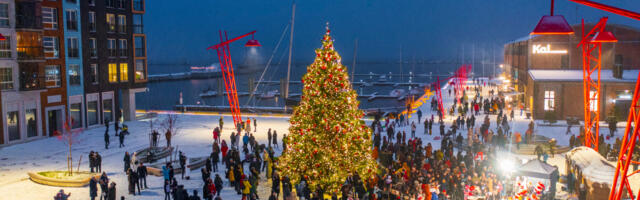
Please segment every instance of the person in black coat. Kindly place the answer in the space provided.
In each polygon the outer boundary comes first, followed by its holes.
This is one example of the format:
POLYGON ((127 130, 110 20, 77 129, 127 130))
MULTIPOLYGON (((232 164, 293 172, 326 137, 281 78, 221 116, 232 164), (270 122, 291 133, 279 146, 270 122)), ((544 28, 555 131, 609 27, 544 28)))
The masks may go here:
POLYGON ((208 172, 211 172, 212 171, 211 156, 214 156, 213 155, 213 154, 209 157, 207 158, 205 162, 205 168, 202 169, 204 169, 208 172))
POLYGON ((119 145, 120 148, 124 146, 125 146, 124 143, 125 136, 127 133, 126 131, 122 131, 119 135, 119 140, 120 144, 119 145))
POLYGON ((104 139, 105 145, 105 149, 108 149, 110 141, 110 136, 108 134, 108 128, 106 132, 105 130, 104 139))
POLYGON ((130 168, 131 158, 129 153, 127 152, 125 152, 125 155, 123 159, 124 165, 124 172, 127 172, 130 168))
POLYGON ((115 182, 112 182, 108 189, 108 193, 107 198, 109 200, 116 200, 116 186, 115 182))
POLYGON ((95 160, 96 164, 97 172, 102 172, 101 169, 102 164, 102 160, 101 155, 97 152, 94 153, 95 157, 95 160))
POLYGON ((214 181, 214 185, 216 189, 217 196, 219 197, 221 192, 223 188, 223 182, 220 176, 218 175, 220 174, 216 174, 215 180, 214 181))
POLYGON ((279 198, 280 188, 280 178, 277 172, 274 172, 272 178, 272 195, 275 195, 276 200, 277 199, 279 198))
POLYGON ((186 170, 186 159, 187 159, 185 155, 181 152, 179 154, 179 160, 180 168, 182 169, 181 172, 181 179, 184 179, 184 177, 186 170))
POLYGON ((90 180, 89 184, 90 186, 90 194, 91 200, 95 200, 95 199, 97 195, 97 181, 95 177, 92 177, 90 180))
POLYGON ((149 189, 148 188, 146 180, 147 172, 147 167, 141 162, 138 167, 137 170, 138 177, 139 183, 139 187, 145 186, 144 187, 145 189, 149 189))

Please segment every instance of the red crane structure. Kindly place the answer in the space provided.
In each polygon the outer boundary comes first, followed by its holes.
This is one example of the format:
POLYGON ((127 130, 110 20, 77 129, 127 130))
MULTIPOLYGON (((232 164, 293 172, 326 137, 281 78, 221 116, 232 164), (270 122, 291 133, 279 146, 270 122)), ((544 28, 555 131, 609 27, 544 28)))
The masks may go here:
POLYGON ((599 96, 601 89, 600 87, 602 43, 609 42, 618 42, 611 32, 604 30, 608 17, 603 17, 592 29, 592 30, 585 34, 584 18, 582 21, 582 38, 578 46, 582 48, 583 66, 583 91, 584 111, 585 143, 584 145, 598 151, 598 147, 600 113, 598 106, 600 98, 599 96), (597 78, 594 80, 592 75, 597 75, 597 78))
POLYGON ((233 68, 233 64, 230 55, 230 51, 229 44, 247 36, 251 35, 252 39, 248 41, 245 46, 255 47, 253 46, 260 46, 257 40, 253 39, 253 36, 256 31, 252 31, 248 33, 234 38, 230 40, 228 39, 226 31, 219 31, 221 43, 208 47, 207 50, 216 49, 218 57, 220 61, 220 66, 223 73, 223 78, 230 108, 235 126, 242 122, 241 114, 239 106, 234 72, 233 68))
MULTIPOLYGON (((622 142, 618 157, 616 169, 613 182, 609 196, 609 200, 619 200, 623 198, 625 191, 630 199, 640 200, 640 189, 635 196, 634 192, 629 183, 629 177, 640 172, 640 169, 629 173, 629 164, 640 164, 639 160, 633 160, 632 157, 636 146, 636 142, 640 139, 640 133, 637 127, 640 125, 640 105, 638 105, 638 100, 640 100, 640 82, 637 82, 634 91, 634 95, 632 101, 622 142)), ((640 13, 635 12, 607 5, 587 0, 568 0, 570 1, 605 11, 637 20, 640 20, 640 13)), ((640 80, 640 73, 637 79, 640 80)))
MULTIPOLYGON (((454 87, 455 91, 456 101, 460 102, 459 101, 466 84, 466 81, 468 76, 468 72, 471 72, 472 68, 472 64, 464 64, 456 70, 452 76, 448 77, 443 81, 447 81, 452 80, 451 82, 454 87)), ((439 110, 442 117, 446 116, 442 101, 441 88, 440 82, 441 82, 439 75, 435 83, 434 83, 436 99, 437 101, 439 110)))

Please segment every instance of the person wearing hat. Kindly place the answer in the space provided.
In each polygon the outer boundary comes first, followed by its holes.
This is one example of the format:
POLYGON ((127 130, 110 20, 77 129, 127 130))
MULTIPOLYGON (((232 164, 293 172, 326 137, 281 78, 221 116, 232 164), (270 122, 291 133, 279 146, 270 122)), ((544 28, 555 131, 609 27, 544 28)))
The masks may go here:
POLYGON ((68 198, 71 194, 72 193, 65 194, 64 190, 62 188, 56 195, 54 198, 56 200, 67 200, 68 198))

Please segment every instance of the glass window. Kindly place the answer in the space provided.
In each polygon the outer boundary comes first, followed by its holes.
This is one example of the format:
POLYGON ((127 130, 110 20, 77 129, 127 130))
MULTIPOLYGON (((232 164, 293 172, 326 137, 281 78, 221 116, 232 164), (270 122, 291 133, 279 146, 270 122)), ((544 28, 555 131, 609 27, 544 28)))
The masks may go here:
POLYGON ((109 56, 112 57, 116 57, 117 55, 116 44, 116 40, 114 39, 108 39, 108 44, 109 56))
POLYGON ((133 0, 133 10, 136 11, 144 11, 144 1, 142 0, 133 0))
POLYGON ((128 80, 128 64, 126 63, 120 63, 120 81, 123 82, 129 81, 128 80))
POLYGON ((18 140, 20 139, 20 135, 19 122, 18 111, 10 111, 12 112, 7 112, 7 125, 9 136, 9 141, 13 141, 18 140))
POLYGON ((135 52, 135 56, 138 57, 145 57, 146 52, 145 51, 145 37, 141 36, 135 36, 134 38, 135 52))
POLYGON ((91 6, 95 6, 95 0, 88 0, 88 5, 91 6))
POLYGON ((125 39, 119 39, 118 48, 119 52, 119 56, 122 57, 126 57, 127 55, 127 40, 125 39))
POLYGON ((91 32, 95 32, 96 30, 96 16, 95 12, 91 11, 89 12, 88 13, 88 21, 89 29, 91 32))
POLYGON ((121 33, 126 33, 126 24, 127 26, 126 20, 126 16, 124 15, 118 15, 118 31, 121 33))
POLYGON ((75 64, 71 64, 70 66, 69 64, 69 84, 72 85, 79 85, 81 84, 80 73, 80 69, 79 65, 75 64))
POLYGON ((110 32, 114 32, 116 29, 116 22, 115 15, 110 13, 107 13, 106 16, 106 22, 108 26, 108 31, 110 32))
POLYGON ((60 67, 56 65, 49 65, 45 67, 45 83, 47 88, 61 87, 60 67))
POLYGON ((596 91, 590 91, 589 96, 590 97, 589 104, 590 111, 597 112, 598 110, 598 95, 596 91))
POLYGON ((67 22, 66 20, 67 26, 67 30, 78 30, 78 23, 77 10, 67 10, 66 12, 67 22))
POLYGON ((90 67, 89 81, 93 84, 98 84, 98 73, 97 64, 91 64, 90 67))
POLYGON ((8 27, 10 26, 9 19, 8 4, 4 3, 0 3, 0 27, 8 27))
POLYGON ((123 9, 125 8, 126 4, 125 5, 125 0, 117 0, 118 8, 123 9))
POLYGON ((67 54, 69 58, 78 58, 79 56, 79 46, 78 39, 76 38, 67 38, 67 47, 68 51, 67 54))
POLYGON ((33 137, 38 136, 37 119, 37 109, 33 108, 31 109, 26 109, 25 114, 25 119, 27 123, 27 137, 33 137))
POLYGON ((98 102, 96 101, 90 101, 88 102, 87 103, 87 123, 89 126, 98 124, 98 102))
POLYGON ((133 17, 133 33, 139 33, 139 34, 143 33, 143 15, 141 14, 134 14, 133 17))
POLYGON ((81 107, 81 103, 72 103, 74 104, 70 104, 70 109, 69 111, 71 119, 71 125, 72 129, 81 128, 82 126, 81 107))
POLYGON ((141 59, 136 59, 135 64, 135 80, 146 80, 146 75, 145 60, 141 59))
POLYGON ((59 41, 57 37, 46 36, 44 37, 43 38, 43 44, 45 56, 45 58, 58 58, 59 56, 59 41))
POLYGON ((57 29, 58 27, 58 13, 56 8, 46 7, 42 7, 42 22, 45 30, 46 29, 57 29))
POLYGON ((12 72, 12 68, 0 68, 0 89, 5 90, 14 88, 12 72))
POLYGON ((104 100, 103 101, 103 118, 105 121, 106 122, 111 122, 113 121, 112 106, 112 99, 106 99, 104 100))
POLYGON ((11 42, 10 36, 5 35, 5 40, 0 40, 0 58, 10 58, 12 57, 11 53, 11 49, 10 40, 11 42))
POLYGON ((110 63, 109 62, 108 67, 109 82, 116 82, 118 81, 117 70, 117 64, 115 63, 110 63))
POLYGON ((544 110, 547 111, 553 111, 555 107, 555 92, 553 91, 545 91, 544 96, 544 110))
POLYGON ((89 38, 88 46, 89 46, 90 57, 95 58, 97 58, 98 54, 97 46, 97 42, 96 38, 89 38))
POLYGON ((115 7, 115 0, 105 0, 106 7, 113 8, 111 7, 115 7))

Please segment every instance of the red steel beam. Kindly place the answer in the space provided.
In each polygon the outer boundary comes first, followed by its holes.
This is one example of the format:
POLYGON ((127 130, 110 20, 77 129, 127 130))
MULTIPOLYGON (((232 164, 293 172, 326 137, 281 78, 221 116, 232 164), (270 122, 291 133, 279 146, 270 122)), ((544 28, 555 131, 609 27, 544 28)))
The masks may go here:
POLYGON ((587 0, 568 0, 570 1, 591 7, 609 12, 623 16, 631 18, 636 20, 640 20, 640 13, 635 12, 615 7, 595 2, 587 0))

